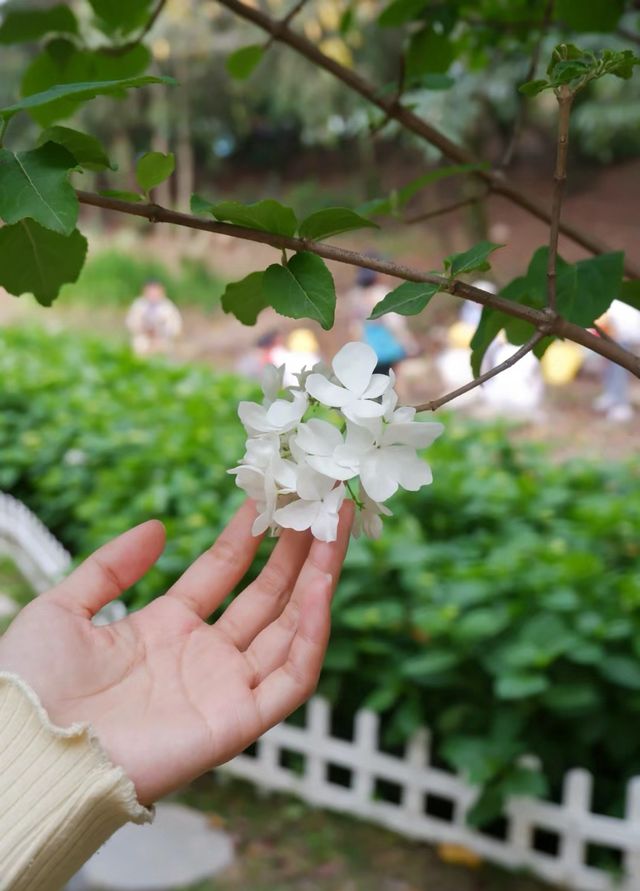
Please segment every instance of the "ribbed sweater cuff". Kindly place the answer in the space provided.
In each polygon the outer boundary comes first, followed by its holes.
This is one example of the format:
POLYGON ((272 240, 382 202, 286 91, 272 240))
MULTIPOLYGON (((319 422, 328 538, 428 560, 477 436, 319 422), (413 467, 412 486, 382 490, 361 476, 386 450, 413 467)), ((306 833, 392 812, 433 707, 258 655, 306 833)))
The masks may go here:
POLYGON ((52 724, 34 692, 16 675, 0 672, 0 891, 58 891, 80 868, 85 861, 119 828, 130 820, 139 824, 152 821, 152 813, 137 802, 134 786, 122 769, 112 764, 88 725, 76 724, 64 730, 52 724))

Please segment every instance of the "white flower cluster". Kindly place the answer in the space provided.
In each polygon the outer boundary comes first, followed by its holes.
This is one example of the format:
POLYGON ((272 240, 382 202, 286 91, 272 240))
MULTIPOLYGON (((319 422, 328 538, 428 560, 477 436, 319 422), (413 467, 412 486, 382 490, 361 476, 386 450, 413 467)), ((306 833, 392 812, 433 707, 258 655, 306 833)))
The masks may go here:
POLYGON ((236 484, 255 501, 259 512, 253 527, 253 535, 287 528, 300 531, 310 529, 315 538, 325 541, 336 540, 339 510, 348 490, 358 508, 353 532, 378 538, 382 529, 381 515, 392 515, 384 504, 400 487, 414 492, 433 481, 430 466, 417 455, 417 449, 430 445, 444 429, 439 422, 415 422, 415 408, 399 407, 393 370, 388 375, 373 373, 378 360, 371 347, 355 342, 345 345, 334 357, 331 370, 320 364, 297 375, 298 386, 283 389, 283 367, 268 366, 263 384, 264 403, 240 402, 238 414, 248 434, 246 452, 239 466, 229 471, 236 476, 236 484), (324 418, 337 419, 339 427, 324 418), (359 477, 358 493, 353 489, 359 477))

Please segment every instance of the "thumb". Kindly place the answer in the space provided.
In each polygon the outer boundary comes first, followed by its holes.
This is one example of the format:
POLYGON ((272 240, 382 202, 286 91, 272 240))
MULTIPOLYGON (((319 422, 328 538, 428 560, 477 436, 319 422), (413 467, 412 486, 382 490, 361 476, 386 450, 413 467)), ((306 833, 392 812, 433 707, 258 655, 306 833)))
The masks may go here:
POLYGON ((90 618, 105 605, 119 596, 150 569, 162 553, 165 543, 165 532, 163 524, 157 520, 150 520, 129 530, 98 549, 62 582, 47 594, 71 611, 87 613, 90 618))

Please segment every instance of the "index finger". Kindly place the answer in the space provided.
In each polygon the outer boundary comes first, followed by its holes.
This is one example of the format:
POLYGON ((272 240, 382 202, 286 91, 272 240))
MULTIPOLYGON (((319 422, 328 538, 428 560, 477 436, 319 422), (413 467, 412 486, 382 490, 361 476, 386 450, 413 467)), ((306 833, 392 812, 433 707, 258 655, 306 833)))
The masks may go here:
POLYGON ((205 619, 217 608, 231 591, 241 580, 251 565, 263 536, 253 536, 251 529, 256 516, 256 509, 253 501, 246 501, 236 513, 213 545, 194 562, 167 592, 166 596, 178 598, 197 614, 200 618, 205 619))

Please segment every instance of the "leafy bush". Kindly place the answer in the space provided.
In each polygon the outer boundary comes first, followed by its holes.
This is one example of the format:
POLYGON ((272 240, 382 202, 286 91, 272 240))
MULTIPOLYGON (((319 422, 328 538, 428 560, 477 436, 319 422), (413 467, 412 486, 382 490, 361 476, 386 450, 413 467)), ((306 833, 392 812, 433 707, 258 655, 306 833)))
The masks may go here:
POLYGON ((183 258, 178 272, 174 273, 160 260, 151 256, 136 255, 109 248, 90 257, 76 283, 65 286, 62 293, 63 299, 104 306, 114 305, 127 306, 141 293, 144 283, 151 278, 163 283, 170 297, 180 306, 197 305, 209 310, 217 307, 224 288, 222 280, 210 272, 203 262, 190 258, 183 258))
MULTIPOLYGON (((445 434, 430 451, 437 481, 428 489, 396 500, 382 540, 354 542, 335 602, 334 632, 321 689, 336 702, 341 732, 347 732, 354 710, 365 702, 382 713, 386 746, 400 746, 422 722, 434 728, 436 756, 464 770, 485 789, 474 816, 489 820, 499 811, 505 794, 543 791, 546 777, 555 795, 566 768, 582 764, 596 773, 597 805, 615 813, 620 810, 624 779, 640 772, 640 750, 635 729, 640 719, 640 466, 551 462, 538 449, 511 445, 500 426, 468 425, 450 417, 445 434), (518 761, 526 753, 541 759, 542 774, 518 761)), ((88 339, 5 329, 0 334, 0 485, 30 505, 74 553, 81 556, 126 527, 155 514, 168 526, 169 544, 155 569, 128 595, 131 606, 139 606, 167 586, 196 554, 207 546, 241 497, 225 471, 240 455, 244 437, 236 416, 237 401, 252 394, 252 385, 199 368, 138 361, 126 351, 88 339)))

